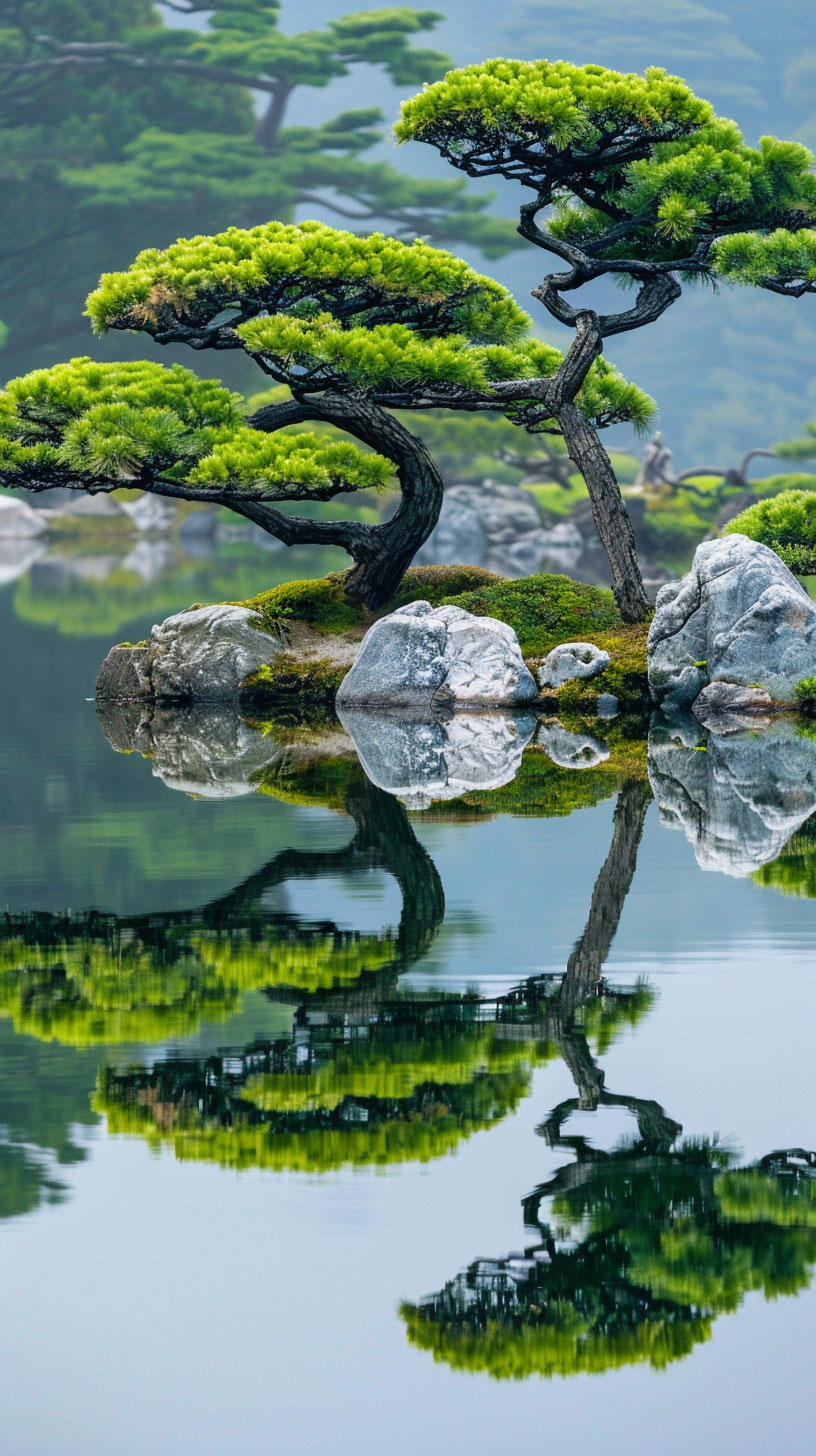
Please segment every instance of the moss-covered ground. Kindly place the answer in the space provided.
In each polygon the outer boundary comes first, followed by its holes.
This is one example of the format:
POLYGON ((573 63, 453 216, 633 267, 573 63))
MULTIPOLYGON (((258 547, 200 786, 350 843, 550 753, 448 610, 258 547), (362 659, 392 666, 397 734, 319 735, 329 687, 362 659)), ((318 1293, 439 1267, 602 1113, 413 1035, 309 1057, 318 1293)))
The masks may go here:
MULTIPOLYGON (((437 605, 457 605, 477 615, 496 617, 516 630, 524 657, 532 667, 554 647, 568 640, 588 640, 610 652, 611 663, 603 674, 585 683, 569 682, 557 695, 558 710, 592 715, 598 693, 613 693, 624 708, 637 712, 647 704, 646 643, 648 624, 629 626, 622 622, 610 590, 575 582, 563 575, 539 574, 511 582, 481 568, 466 566, 411 567, 393 598, 376 614, 351 606, 344 597, 345 573, 335 573, 323 578, 282 584, 242 603, 260 612, 269 631, 285 633, 298 622, 329 638, 343 636, 358 638, 376 618, 418 599, 437 605)), ((328 702, 347 668, 316 653, 305 660, 286 653, 275 666, 254 675, 251 686, 257 697, 290 697, 328 702)))

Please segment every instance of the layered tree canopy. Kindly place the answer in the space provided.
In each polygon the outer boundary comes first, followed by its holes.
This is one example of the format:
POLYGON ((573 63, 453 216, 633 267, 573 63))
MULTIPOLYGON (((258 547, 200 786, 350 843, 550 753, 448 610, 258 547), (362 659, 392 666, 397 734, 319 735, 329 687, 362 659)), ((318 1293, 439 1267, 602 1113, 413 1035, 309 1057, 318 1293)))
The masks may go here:
MULTIPOLYGON (((276 381, 288 384, 298 396, 329 390, 354 391, 386 405, 504 408, 524 404, 523 390, 492 390, 491 385, 553 376, 564 358, 559 350, 530 337, 530 320, 506 290, 449 253, 418 241, 408 245, 377 233, 363 238, 312 221, 296 226, 272 224, 249 230, 233 229, 213 237, 182 240, 165 250, 147 250, 124 273, 104 275, 86 310, 96 331, 143 329, 162 343, 185 342, 197 348, 245 349, 276 381)), ((654 407, 650 399, 602 360, 589 376, 581 405, 600 425, 628 419, 645 426, 654 407)))
POLYGON ((596 270, 637 276, 636 265, 653 264, 700 276, 712 270, 735 281, 764 285, 800 277, 812 267, 813 236, 795 240, 798 233, 816 214, 816 180, 811 171, 813 156, 804 146, 765 136, 757 149, 746 145, 736 124, 721 118, 682 81, 655 67, 640 75, 620 73, 600 66, 498 60, 454 71, 404 104, 396 131, 398 139, 430 142, 455 166, 473 175, 503 175, 537 192, 535 211, 553 208, 545 225, 534 227, 528 211, 525 235, 570 262, 593 260, 596 270))

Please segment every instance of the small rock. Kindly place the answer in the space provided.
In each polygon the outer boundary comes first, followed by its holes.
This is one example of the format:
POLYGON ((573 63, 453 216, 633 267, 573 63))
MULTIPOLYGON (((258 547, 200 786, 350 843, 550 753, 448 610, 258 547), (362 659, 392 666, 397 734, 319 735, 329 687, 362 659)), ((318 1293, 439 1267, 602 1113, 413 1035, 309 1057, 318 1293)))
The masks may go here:
POLYGON ((618 715, 619 709, 619 700, 614 694, 604 693, 599 695, 596 701, 596 714, 599 719, 613 719, 618 715))
POLYGON ((669 583, 660 590, 649 635, 648 652, 649 681, 654 698, 671 706, 690 706, 709 682, 722 681, 743 687, 760 686, 777 702, 791 702, 797 681, 816 672, 816 605, 774 551, 767 547, 737 534, 700 544, 690 572, 678 582, 669 583))
POLYGON ((550 652, 538 670, 538 680, 541 687, 557 688, 567 681, 575 679, 591 679, 604 671, 609 664, 611 658, 607 652, 588 642, 569 642, 558 646, 550 652))
POLYGON ((515 631, 507 625, 489 617, 477 617, 455 606, 433 608, 428 602, 415 602, 377 621, 367 632, 353 666, 344 679, 337 694, 337 704, 376 707, 406 707, 430 709, 435 702, 505 705, 530 701, 538 696, 535 682, 524 664, 515 631))
POLYGON ((47 528, 47 520, 26 502, 14 498, 2 496, 0 500, 0 538, 31 538, 43 534, 47 528))
POLYGON ((112 648, 102 663, 95 687, 96 699, 116 703, 151 699, 153 694, 148 665, 148 644, 134 646, 130 644, 118 645, 112 648))
POLYGON ((544 748, 548 755, 556 765, 571 769, 581 769, 595 767, 609 758, 609 749, 590 735, 571 733, 559 722, 541 723, 536 738, 536 743, 544 748))
POLYGON ((736 731, 746 727, 755 727, 768 721, 774 705, 769 693, 762 688, 741 686, 730 682, 716 681, 704 688, 693 703, 692 710, 695 716, 704 726, 715 728, 719 733, 736 731))

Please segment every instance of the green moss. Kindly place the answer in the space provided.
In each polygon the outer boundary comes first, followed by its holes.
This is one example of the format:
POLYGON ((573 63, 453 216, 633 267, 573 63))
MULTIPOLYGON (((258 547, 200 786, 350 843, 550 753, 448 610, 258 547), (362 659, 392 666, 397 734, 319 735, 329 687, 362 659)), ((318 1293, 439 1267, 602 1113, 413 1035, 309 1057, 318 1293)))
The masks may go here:
POLYGON ((650 705, 647 665, 647 642, 649 623, 622 625, 612 631, 594 633, 591 638, 594 644, 610 653, 611 662, 604 672, 589 680, 570 680, 557 691, 558 713, 594 714, 597 697, 603 692, 616 696, 623 711, 639 712, 650 705))
POLYGON ((540 574, 514 581, 498 579, 480 588, 445 597, 443 603, 457 605, 479 616, 492 616, 515 628, 524 656, 544 655, 554 646, 571 639, 595 640, 598 633, 610 628, 620 628, 621 622, 611 591, 593 586, 577 583, 562 575, 540 574))
POLYGON ((801 680, 795 687, 795 699, 798 706, 803 713, 810 717, 816 717, 816 677, 811 676, 801 680))
POLYGON ((288 701, 301 700, 307 705, 333 705, 335 694, 348 668, 328 658, 316 659, 302 659, 291 653, 282 653, 270 664, 265 664, 245 679, 241 686, 241 705, 244 710, 259 708, 268 703, 274 704, 280 697, 288 701))

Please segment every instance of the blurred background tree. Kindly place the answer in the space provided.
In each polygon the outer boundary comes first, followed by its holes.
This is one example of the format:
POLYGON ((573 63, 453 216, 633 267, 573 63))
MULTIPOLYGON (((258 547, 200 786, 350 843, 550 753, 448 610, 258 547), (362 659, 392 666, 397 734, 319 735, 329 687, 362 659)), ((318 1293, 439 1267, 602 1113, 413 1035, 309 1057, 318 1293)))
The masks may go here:
POLYGON ((0 150, 6 226, 0 239, 0 296, 9 334, 6 373, 52 362, 54 351, 87 352, 88 332, 80 317, 82 299, 103 269, 122 265, 138 248, 235 224, 249 226, 272 219, 291 220, 298 209, 352 221, 363 232, 380 225, 399 236, 468 241, 492 257, 515 245, 514 226, 486 212, 489 197, 472 195, 462 181, 415 179, 367 153, 381 140, 383 115, 376 105, 342 111, 313 125, 288 125, 290 105, 299 88, 325 88, 365 66, 379 68, 393 85, 410 88, 442 75, 448 63, 445 54, 412 43, 442 17, 432 10, 391 9, 335 18, 322 28, 288 36, 278 28, 279 0, 220 0, 205 8, 194 3, 163 6, 165 14, 179 12, 171 27, 148 0, 2 0, 0 7, 0 150))

